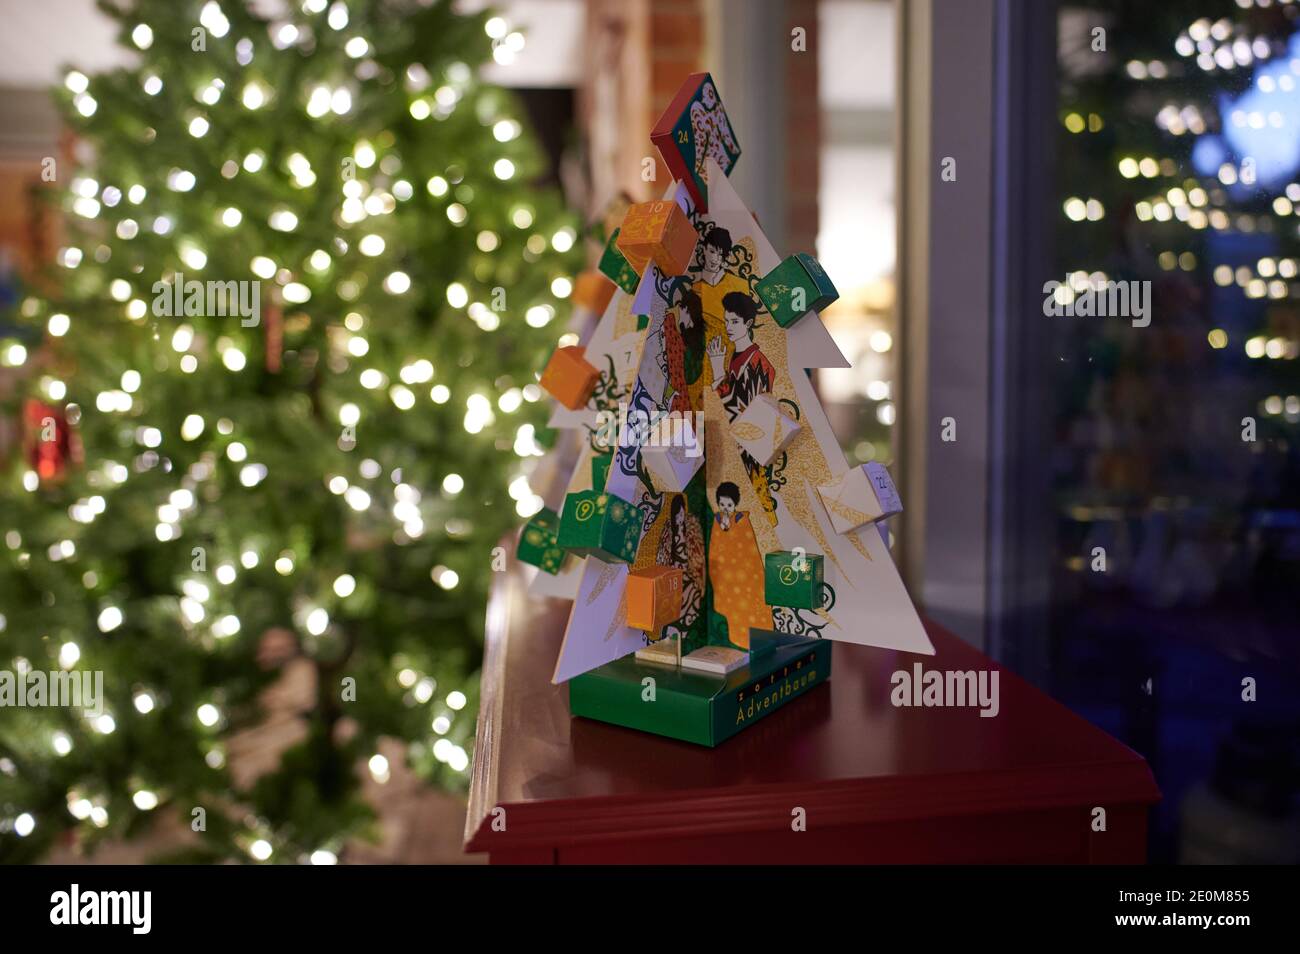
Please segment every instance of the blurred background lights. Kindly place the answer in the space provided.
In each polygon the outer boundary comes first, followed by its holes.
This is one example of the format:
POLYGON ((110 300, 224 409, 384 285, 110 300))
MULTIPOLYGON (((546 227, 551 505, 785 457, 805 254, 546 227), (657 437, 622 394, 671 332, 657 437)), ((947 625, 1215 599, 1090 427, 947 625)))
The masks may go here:
POLYGON ((319 636, 329 628, 329 613, 320 607, 316 607, 314 611, 308 612, 303 624, 309 633, 313 636, 319 636))
POLYGON ((394 405, 401 410, 408 410, 414 406, 415 402, 415 398, 414 393, 404 385, 398 384, 393 386, 389 390, 389 396, 394 405))
POLYGON ((200 24, 204 27, 214 36, 218 38, 224 37, 229 30, 229 22, 222 11, 219 4, 216 0, 210 0, 202 8, 199 17, 200 24))
POLYGON ((147 790, 138 790, 133 794, 132 799, 136 807, 142 811, 148 811, 157 807, 158 803, 158 799, 155 793, 147 790))
MULTIPOLYGON (((541 196, 543 152, 524 142, 525 123, 500 111, 506 100, 483 94, 477 69, 448 55, 409 65, 391 55, 392 33, 373 25, 354 0, 291 0, 264 20, 226 17, 221 0, 200 0, 157 27, 127 19, 125 40, 141 51, 117 80, 61 70, 64 105, 99 122, 77 123, 87 140, 122 122, 125 95, 141 108, 130 125, 141 155, 81 154, 61 212, 100 221, 48 254, 109 308, 26 311, 64 349, 98 335, 102 315, 141 347, 88 377, 41 359, 29 383, 85 437, 84 482, 55 487, 44 469, 19 464, 15 478, 33 495, 73 488, 54 510, 70 529, 7 545, 25 562, 57 561, 102 634, 93 639, 52 629, 42 650, 64 670, 117 663, 123 642, 151 632, 159 611, 187 655, 250 659, 267 627, 257 594, 277 593, 306 646, 331 648, 330 630, 367 611, 386 588, 371 574, 343 572, 348 558, 328 558, 277 521, 212 531, 226 506, 249 514, 266 497, 269 472, 285 455, 243 393, 273 378, 271 323, 257 329, 195 317, 150 315, 154 278, 183 293, 185 278, 259 279, 283 323, 284 384, 291 384, 308 358, 328 386, 320 391, 330 461, 307 482, 330 516, 386 545, 409 546, 420 534, 472 543, 494 522, 477 509, 506 483, 517 514, 535 514, 543 502, 529 485, 540 427, 519 421, 543 396, 523 367, 474 365, 479 334, 503 328, 501 348, 550 325, 574 290, 575 261, 552 260, 586 241, 553 196, 541 196), (176 555, 155 607, 125 586, 93 542, 139 511, 142 543, 176 555), (421 312, 442 293, 464 340, 442 352, 437 338, 402 340, 393 314, 372 306, 379 289, 421 312), (451 426, 458 474, 401 460, 386 447, 395 419, 411 428, 451 426), (433 214, 432 230, 468 254, 439 274, 408 218, 433 214), (168 57, 188 43, 195 17, 222 57, 197 59, 179 71, 168 57), (519 269, 534 267, 538 283, 508 311, 492 294, 519 269), (479 139, 478 154, 424 152, 411 133, 479 139), (356 177, 346 178, 307 133, 327 137, 355 160, 356 177), (396 86, 393 110, 356 116, 382 86, 396 86), (191 536, 212 563, 190 563, 191 536), (505 469, 485 480, 488 453, 505 469), (337 433, 359 425, 365 409, 366 433, 337 433), (94 446, 109 431, 115 445, 94 446)), ((243 697, 214 683, 161 686, 144 671, 116 673, 130 708, 96 715, 82 727, 36 735, 42 757, 67 756, 65 772, 95 749, 121 751, 176 716, 203 740, 196 756, 214 770, 227 764, 219 733, 243 720, 243 697)), ((405 704, 429 705, 415 732, 439 736, 438 761, 464 772, 471 719, 451 716, 470 705, 460 690, 440 698, 439 680, 466 676, 435 654, 390 660, 405 686, 405 704)), ((169 778, 138 766, 110 791, 66 789, 69 818, 98 826, 135 823, 122 795, 140 812, 151 812, 180 792, 169 778)), ((344 837, 325 832, 303 841, 250 815, 232 842, 255 861, 286 858, 335 865, 344 837)), ((452 548, 421 585, 420 598, 457 609, 479 591, 482 576, 452 548)), ((522 29, 494 15, 484 24, 499 63, 512 61, 527 45, 522 29)), ((39 337, 0 341, 0 364, 17 367, 33 361, 39 337)), ((45 802, 8 824, 28 836, 49 810, 45 802)), ((378 752, 367 761, 372 778, 385 783, 396 767, 378 752)), ((435 739, 404 739, 423 753, 435 739)))
POLYGON ((244 106, 251 110, 259 109, 266 101, 266 94, 262 86, 255 82, 250 82, 244 88, 241 96, 241 100, 244 106))

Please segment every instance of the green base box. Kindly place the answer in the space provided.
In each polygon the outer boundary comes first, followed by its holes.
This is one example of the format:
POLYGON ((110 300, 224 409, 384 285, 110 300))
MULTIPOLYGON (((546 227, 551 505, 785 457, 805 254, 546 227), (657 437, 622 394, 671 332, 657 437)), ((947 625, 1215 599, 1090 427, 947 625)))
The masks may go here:
POLYGON ((569 680, 569 699, 571 714, 710 747, 714 747, 829 679, 831 672, 833 642, 823 639, 788 635, 772 631, 752 630, 750 662, 724 676, 637 661, 632 654, 569 680), (648 678, 653 679, 653 702, 650 697, 648 678))
POLYGON ((521 532, 516 552, 517 559, 551 574, 557 574, 561 571, 566 555, 565 551, 558 544, 559 517, 553 510, 543 509, 533 516, 526 524, 521 532))
POLYGON ((799 555, 791 551, 775 551, 764 556, 764 598, 767 605, 811 610, 820 608, 822 601, 824 556, 811 554, 799 555))
POLYGON ((805 253, 799 253, 787 258, 755 284, 755 291, 775 321, 782 327, 788 327, 810 310, 819 312, 839 298, 838 291, 815 258, 805 253))
POLYGON ((558 532, 558 545, 565 550, 581 556, 594 556, 607 562, 633 563, 642 532, 643 513, 640 508, 614 495, 605 493, 602 489, 567 494, 558 532))
POLYGON ((639 275, 616 245, 620 230, 616 228, 610 236, 598 263, 598 270, 616 284, 626 293, 630 295, 635 293, 640 280, 639 275))

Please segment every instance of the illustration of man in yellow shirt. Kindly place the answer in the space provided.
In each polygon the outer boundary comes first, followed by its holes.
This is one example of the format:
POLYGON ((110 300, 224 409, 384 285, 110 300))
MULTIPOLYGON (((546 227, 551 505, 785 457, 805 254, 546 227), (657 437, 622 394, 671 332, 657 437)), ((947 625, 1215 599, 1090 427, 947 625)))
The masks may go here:
POLYGON ((728 366, 734 347, 727 336, 723 302, 724 297, 731 292, 740 292, 749 297, 750 291, 749 283, 733 272, 728 272, 725 267, 727 257, 732 249, 732 239, 726 228, 714 227, 703 239, 704 266, 699 278, 691 288, 699 295, 705 324, 704 341, 708 342, 720 336, 726 346, 723 364, 728 366))

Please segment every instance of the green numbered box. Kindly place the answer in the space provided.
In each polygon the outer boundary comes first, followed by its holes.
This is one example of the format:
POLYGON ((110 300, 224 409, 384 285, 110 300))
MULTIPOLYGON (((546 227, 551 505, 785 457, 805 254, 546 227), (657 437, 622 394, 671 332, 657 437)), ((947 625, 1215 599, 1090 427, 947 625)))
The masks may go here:
POLYGON ((537 444, 547 449, 554 449, 558 436, 557 430, 553 428, 545 426, 535 428, 534 438, 537 444))
POLYGON ((593 490, 570 493, 566 497, 558 534, 559 547, 581 556, 594 556, 607 562, 632 563, 635 559, 642 532, 643 513, 641 509, 617 496, 593 490))
POLYGON ((591 462, 592 488, 597 491, 603 491, 607 482, 609 472, 613 458, 613 452, 594 455, 591 462))
POLYGON ((812 256, 804 252, 788 257, 756 283, 754 290, 776 322, 782 327, 788 327, 810 310, 820 311, 839 298, 838 292, 819 262, 812 256))
POLYGON ((640 280, 639 274, 616 245, 620 230, 615 228, 609 238, 598 263, 598 270, 622 289, 626 294, 635 294, 640 280))
POLYGON ((565 551, 559 546, 558 539, 559 517, 553 510, 543 509, 533 516, 526 524, 521 532, 516 552, 517 559, 550 574, 556 575, 561 571, 566 555, 565 551))
POLYGON ((775 551, 764 556, 764 598, 768 605, 811 610, 820 608, 822 604, 823 574, 823 555, 797 554, 791 551, 775 551))

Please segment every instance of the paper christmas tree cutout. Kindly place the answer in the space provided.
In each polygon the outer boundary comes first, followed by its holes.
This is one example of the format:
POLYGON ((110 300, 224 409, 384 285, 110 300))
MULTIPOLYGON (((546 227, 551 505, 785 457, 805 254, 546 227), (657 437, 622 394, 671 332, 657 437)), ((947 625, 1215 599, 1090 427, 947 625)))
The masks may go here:
MULTIPOLYGON (((591 457, 615 445, 603 491, 640 509, 644 522, 631 564, 570 557, 582 570, 553 679, 559 683, 664 639, 681 639, 683 655, 705 646, 747 648, 751 629, 799 634, 925 654, 934 652, 878 529, 868 520, 848 528, 829 513, 823 495, 838 486, 857 485, 804 369, 848 366, 809 299, 807 313, 774 320, 755 288, 783 262, 733 189, 724 169, 707 156, 701 178, 707 185, 708 212, 692 197, 700 182, 677 181, 663 198, 677 203, 698 235, 686 274, 664 276, 652 260, 644 262, 635 293, 616 290, 585 349, 586 359, 602 373, 591 400, 582 409, 556 408, 551 425, 583 433, 587 444, 572 471, 568 493, 592 490, 591 457), (660 566, 682 570, 682 614, 656 633, 628 625, 627 577, 660 566), (815 562, 822 578, 790 588, 792 606, 766 602, 764 571, 768 554, 800 554, 815 562), (689 432, 673 423, 687 418, 700 440, 704 464, 679 478, 664 473, 664 444, 689 432), (745 445, 754 419, 770 420, 762 448, 745 445)), ((546 501, 559 513, 564 501, 546 501)))

